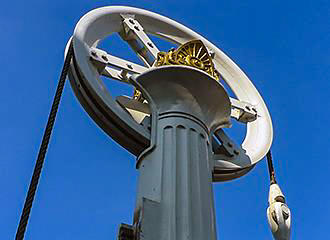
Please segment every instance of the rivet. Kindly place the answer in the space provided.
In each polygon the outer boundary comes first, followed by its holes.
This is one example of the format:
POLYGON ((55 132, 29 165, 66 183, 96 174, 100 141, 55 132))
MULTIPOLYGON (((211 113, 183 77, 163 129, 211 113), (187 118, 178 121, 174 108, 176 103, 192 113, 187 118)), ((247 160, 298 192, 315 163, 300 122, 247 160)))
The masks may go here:
POLYGON ((211 51, 210 49, 209 54, 212 59, 214 59, 215 55, 215 53, 212 49, 211 51))
POLYGON ((106 55, 102 55, 102 59, 106 61, 108 61, 108 59, 106 55))

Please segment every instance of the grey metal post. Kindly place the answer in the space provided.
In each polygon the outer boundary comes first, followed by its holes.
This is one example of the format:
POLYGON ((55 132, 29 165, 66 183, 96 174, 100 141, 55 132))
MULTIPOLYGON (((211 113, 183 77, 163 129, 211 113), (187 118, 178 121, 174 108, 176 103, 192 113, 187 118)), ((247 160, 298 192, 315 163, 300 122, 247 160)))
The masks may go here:
POLYGON ((152 240, 156 239, 169 240, 205 240, 216 240, 216 234, 212 182, 212 171, 213 167, 210 154, 210 133, 215 129, 229 124, 230 110, 230 100, 224 88, 216 81, 205 73, 189 67, 177 66, 170 66, 157 68, 140 75, 137 79, 151 99, 154 105, 152 129, 154 138, 149 149, 140 155, 138 167, 139 171, 137 201, 134 222, 138 227, 140 239, 152 240))

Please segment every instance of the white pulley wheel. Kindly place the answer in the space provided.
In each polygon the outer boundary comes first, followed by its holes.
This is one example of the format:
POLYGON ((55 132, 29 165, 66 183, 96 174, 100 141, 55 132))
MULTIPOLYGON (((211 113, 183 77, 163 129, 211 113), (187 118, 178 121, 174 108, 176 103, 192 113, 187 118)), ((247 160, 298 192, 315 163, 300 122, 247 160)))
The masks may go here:
MULTIPOLYGON (((140 74, 152 67, 153 61, 157 58, 158 48, 149 38, 148 34, 153 35, 171 42, 179 46, 189 41, 198 39, 202 41, 212 55, 215 68, 235 95, 237 99, 231 99, 232 105, 232 117, 247 124, 247 130, 244 142, 236 146, 222 130, 213 134, 222 144, 221 151, 214 153, 214 166, 213 177, 214 181, 223 181, 232 179, 243 175, 265 156, 271 146, 273 134, 271 119, 264 101, 250 80, 236 64, 218 48, 202 36, 182 25, 168 18, 152 12, 137 8, 118 6, 112 6, 95 9, 83 16, 76 26, 72 39, 73 43, 74 55, 69 74, 70 81, 76 95, 87 112, 102 129, 115 140, 133 154, 138 155, 150 144, 150 130, 141 123, 142 118, 138 116, 148 116, 148 110, 140 106, 135 106, 138 110, 134 110, 134 106, 129 109, 122 100, 113 98, 100 77, 104 76, 127 83, 129 78, 133 74, 140 74), (145 64, 139 65, 114 56, 98 47, 98 43, 113 33, 120 33, 122 39, 128 43, 145 64)), ((131 103, 129 99, 127 104, 134 105, 134 101, 131 103)), ((170 49, 162 49, 163 52, 170 49)))

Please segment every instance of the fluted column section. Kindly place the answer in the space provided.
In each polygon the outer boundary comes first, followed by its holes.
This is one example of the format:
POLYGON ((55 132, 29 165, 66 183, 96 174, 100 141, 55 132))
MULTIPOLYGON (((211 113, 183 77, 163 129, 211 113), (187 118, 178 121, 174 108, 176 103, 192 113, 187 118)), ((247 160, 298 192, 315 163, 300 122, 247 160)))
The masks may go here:
POLYGON ((211 169, 208 158, 209 150, 209 139, 207 131, 203 125, 199 121, 188 115, 180 117, 169 114, 160 116, 158 121, 157 138, 157 145, 155 149, 144 157, 140 170, 138 193, 137 209, 142 209, 147 212, 150 211, 154 212, 153 220, 147 224, 143 224, 144 217, 148 216, 141 213, 142 231, 141 239, 148 239, 152 240, 156 237, 163 240, 216 240, 213 197, 211 169))

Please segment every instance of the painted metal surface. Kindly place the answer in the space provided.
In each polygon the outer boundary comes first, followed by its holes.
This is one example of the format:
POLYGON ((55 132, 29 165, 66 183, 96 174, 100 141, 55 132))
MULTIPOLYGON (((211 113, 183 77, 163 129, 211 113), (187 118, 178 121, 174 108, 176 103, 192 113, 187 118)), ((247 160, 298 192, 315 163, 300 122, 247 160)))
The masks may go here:
POLYGON ((278 184, 270 184, 269 199, 269 206, 267 209, 267 217, 269 225, 275 240, 289 240, 291 233, 291 212, 286 203, 285 198, 278 184))
MULTIPOLYGON (((244 142, 236 148, 238 154, 231 155, 224 151, 214 155, 213 181, 224 181, 239 177, 252 169, 255 164, 263 158, 270 147, 272 140, 272 124, 267 108, 260 95, 249 79, 230 58, 214 45, 198 34, 184 26, 166 17, 144 10, 130 7, 113 6, 96 9, 88 13, 78 22, 73 35, 74 59, 71 65, 70 81, 79 100, 89 114, 100 127, 120 144, 132 153, 138 155, 150 145, 150 131, 144 126, 135 120, 131 113, 111 97, 100 77, 102 75, 128 83, 131 76, 151 66, 150 61, 145 58, 144 54, 149 52, 153 56, 159 51, 146 35, 151 34, 181 45, 191 40, 200 39, 208 49, 214 53, 213 59, 215 68, 221 75, 237 97, 236 105, 245 106, 235 112, 237 118, 247 122, 247 132, 244 142), (127 61, 118 59, 110 54, 106 53, 101 53, 100 57, 93 57, 93 52, 100 52, 97 48, 99 41, 113 33, 120 33, 132 47, 145 61, 146 67, 135 65, 127 61), (142 42, 143 49, 136 49, 133 40, 142 42), (253 107, 257 114, 253 114, 253 107), (115 65, 116 69, 110 67, 115 65)), ((141 116, 137 110, 134 115, 141 121, 141 116)))
MULTIPOLYGON (((139 171, 137 202, 134 217, 134 226, 122 226, 121 237, 128 235, 142 239, 216 239, 212 182, 225 181, 240 177, 250 171, 267 153, 272 142, 273 133, 271 119, 264 101, 252 83, 239 67, 219 49, 203 37, 184 26, 166 17, 145 10, 129 7, 113 6, 96 9, 86 14, 77 24, 72 39, 74 54, 69 73, 70 82, 77 97, 87 112, 104 131, 125 148, 137 157, 136 167, 139 171), (99 42, 113 33, 118 33, 129 45, 143 62, 144 66, 116 57, 99 48, 99 42), (101 79, 102 75, 127 84, 131 84, 138 89, 133 97, 121 96, 114 99, 101 79), (246 123, 247 129, 245 140, 240 144, 236 144, 222 129, 231 126, 231 119, 246 123), (178 51, 161 52, 151 40, 148 33, 179 45, 178 51), (230 98, 221 84, 217 80, 221 77, 238 98, 230 98), (166 66, 172 61, 186 66, 166 66), (187 57, 187 50, 193 51, 192 55, 187 57), (201 52, 203 57, 198 59, 201 52)), ((272 184, 269 196, 268 220, 275 240, 290 239, 291 213, 277 184, 272 184)))
POLYGON ((146 72, 137 77, 136 81, 142 86, 143 92, 153 104, 152 113, 154 123, 152 127, 152 140, 154 147, 142 153, 139 157, 139 163, 138 167, 139 173, 136 209, 134 217, 134 225, 137 226, 139 239, 150 240, 154 239, 175 240, 187 239, 196 240, 205 239, 216 240, 215 216, 213 199, 212 180, 213 161, 211 150, 211 137, 213 131, 230 124, 230 111, 231 107, 229 97, 222 86, 206 73, 191 67, 179 66, 164 66, 146 72))

